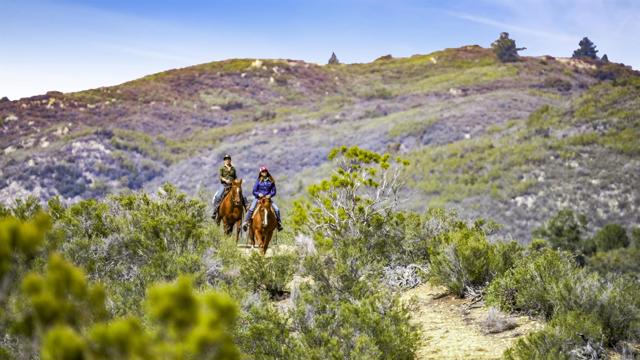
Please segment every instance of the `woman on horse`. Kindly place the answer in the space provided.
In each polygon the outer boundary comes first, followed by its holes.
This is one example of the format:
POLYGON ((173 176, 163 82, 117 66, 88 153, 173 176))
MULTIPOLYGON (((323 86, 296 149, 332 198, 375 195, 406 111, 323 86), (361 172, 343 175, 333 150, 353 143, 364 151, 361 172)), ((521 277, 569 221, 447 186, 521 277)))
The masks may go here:
MULTIPOLYGON (((250 220, 257 205, 259 199, 263 197, 273 198, 276 194, 276 187, 274 179, 266 166, 261 166, 257 180, 253 187, 253 192, 254 198, 248 211, 242 226, 245 231, 247 230, 250 220)), ((283 227, 281 223, 280 211, 273 199, 271 203, 272 204, 277 220, 277 225, 278 231, 282 231, 283 227)))

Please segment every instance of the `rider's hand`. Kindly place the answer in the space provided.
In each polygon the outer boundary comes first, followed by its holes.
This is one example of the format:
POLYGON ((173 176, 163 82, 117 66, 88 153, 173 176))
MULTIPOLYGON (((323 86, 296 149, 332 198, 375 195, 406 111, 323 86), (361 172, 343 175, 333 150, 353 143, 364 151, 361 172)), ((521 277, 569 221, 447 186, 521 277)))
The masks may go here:
POLYGON ((266 195, 266 198, 270 199, 268 198, 272 197, 270 195, 266 195))
POLYGON ((260 198, 262 198, 264 195, 260 193, 258 196, 260 198))

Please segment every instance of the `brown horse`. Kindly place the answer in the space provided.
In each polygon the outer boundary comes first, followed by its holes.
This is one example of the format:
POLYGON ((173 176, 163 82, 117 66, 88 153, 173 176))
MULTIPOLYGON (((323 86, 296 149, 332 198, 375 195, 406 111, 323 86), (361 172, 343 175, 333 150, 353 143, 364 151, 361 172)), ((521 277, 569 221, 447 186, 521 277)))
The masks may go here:
POLYGON ((263 196, 259 201, 254 212, 254 216, 251 220, 249 235, 253 246, 256 242, 263 256, 266 252, 273 235, 273 233, 277 225, 277 221, 276 216, 271 204, 271 199, 263 196))
POLYGON ((242 190, 242 179, 237 180, 233 180, 230 189, 221 202, 216 223, 219 224, 222 220, 224 227, 224 231, 226 235, 230 235, 233 231, 234 224, 236 227, 236 243, 238 242, 241 229, 241 223, 243 216, 243 210, 244 208, 242 190))

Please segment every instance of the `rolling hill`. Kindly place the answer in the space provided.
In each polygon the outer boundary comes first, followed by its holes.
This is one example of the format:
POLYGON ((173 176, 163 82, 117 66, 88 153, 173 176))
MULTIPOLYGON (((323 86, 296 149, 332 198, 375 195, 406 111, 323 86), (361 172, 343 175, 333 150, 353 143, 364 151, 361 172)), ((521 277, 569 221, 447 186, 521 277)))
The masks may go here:
POLYGON ((364 64, 317 65, 295 60, 236 59, 209 63, 159 73, 116 86, 65 94, 58 92, 12 101, 0 99, 0 202, 8 203, 31 194, 44 200, 56 195, 69 202, 131 189, 155 190, 167 181, 190 193, 208 196, 217 184, 214 176, 224 153, 231 153, 241 176, 252 180, 259 165, 268 164, 278 181, 280 201, 286 204, 300 194, 307 184, 327 175, 326 156, 333 146, 356 145, 372 150, 391 152, 411 161, 406 170, 405 207, 418 210, 434 206, 456 207, 463 216, 488 218, 504 225, 500 236, 527 242, 533 229, 560 209, 570 208, 585 214, 595 228, 614 221, 623 225, 640 224, 640 74, 623 65, 552 57, 523 57, 521 62, 502 64, 490 50, 474 45, 404 58, 385 56, 364 64))

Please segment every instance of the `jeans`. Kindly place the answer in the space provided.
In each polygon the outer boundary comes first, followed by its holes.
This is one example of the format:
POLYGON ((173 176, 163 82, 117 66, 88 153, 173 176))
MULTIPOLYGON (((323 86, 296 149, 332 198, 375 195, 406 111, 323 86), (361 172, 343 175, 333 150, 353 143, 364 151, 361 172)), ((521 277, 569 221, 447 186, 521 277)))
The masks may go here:
MULTIPOLYGON (((259 199, 255 198, 254 198, 247 212, 246 216, 245 221, 249 221, 257 205, 259 199)), ((272 200, 271 204, 274 210, 278 223, 282 222, 281 221, 280 212, 279 208, 273 200, 272 200)))
POLYGON ((222 197, 225 192, 225 189, 229 186, 225 184, 220 184, 220 186, 216 192, 214 196, 214 202, 213 206, 214 208, 214 212, 217 212, 218 209, 221 201, 222 201, 222 197))

